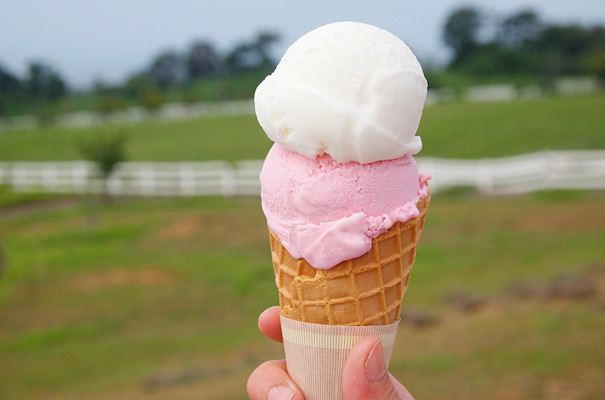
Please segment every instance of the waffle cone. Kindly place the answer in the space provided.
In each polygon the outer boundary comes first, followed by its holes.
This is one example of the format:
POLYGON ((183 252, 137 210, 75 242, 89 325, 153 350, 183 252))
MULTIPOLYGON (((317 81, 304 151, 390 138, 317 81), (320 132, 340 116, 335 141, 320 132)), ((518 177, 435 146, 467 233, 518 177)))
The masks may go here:
POLYGON ((362 256, 342 262, 328 270, 315 269, 304 259, 296 259, 292 257, 275 234, 269 229, 272 258, 279 294, 280 307, 284 317, 303 322, 332 325, 388 325, 398 320, 403 297, 408 285, 418 242, 423 228, 430 197, 430 193, 426 199, 421 199, 417 205, 420 212, 418 217, 409 220, 404 223, 397 222, 388 231, 373 239, 371 250, 362 256))

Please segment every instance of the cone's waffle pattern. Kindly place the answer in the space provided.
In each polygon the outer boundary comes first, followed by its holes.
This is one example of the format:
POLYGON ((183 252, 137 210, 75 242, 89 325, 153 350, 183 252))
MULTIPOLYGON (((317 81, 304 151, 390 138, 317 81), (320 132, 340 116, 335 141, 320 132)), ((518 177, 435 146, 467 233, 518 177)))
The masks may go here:
POLYGON ((292 257, 275 234, 270 230, 270 238, 272 258, 282 313, 284 317, 298 321, 332 325, 386 325, 398 321, 403 297, 408 284, 417 246, 423 227, 430 196, 425 199, 421 199, 417 205, 420 212, 419 216, 404 223, 398 222, 386 232, 373 239, 371 251, 354 259, 344 261, 329 270, 314 269, 305 259, 296 259, 292 257))

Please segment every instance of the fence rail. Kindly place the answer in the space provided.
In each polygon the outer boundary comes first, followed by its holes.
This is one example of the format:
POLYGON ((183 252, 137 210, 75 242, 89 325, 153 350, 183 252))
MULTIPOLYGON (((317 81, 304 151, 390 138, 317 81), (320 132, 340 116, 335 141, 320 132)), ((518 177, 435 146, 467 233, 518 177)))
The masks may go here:
MULTIPOLYGON (((440 159, 424 157, 418 158, 418 170, 433 175, 430 185, 433 192, 454 187, 473 187, 484 193, 497 194, 515 194, 550 189, 605 189, 605 150, 585 151, 544 151, 521 156, 493 159, 467 160, 440 159)), ((262 165, 261 159, 231 163, 223 161, 199 162, 127 162, 121 164, 105 183, 108 192, 117 195, 162 196, 243 195, 257 195, 261 192, 258 178, 262 165)), ((8 185, 19 191, 38 191, 60 193, 98 193, 102 191, 104 183, 99 177, 94 164, 86 161, 65 162, 0 162, 0 185, 8 185)))

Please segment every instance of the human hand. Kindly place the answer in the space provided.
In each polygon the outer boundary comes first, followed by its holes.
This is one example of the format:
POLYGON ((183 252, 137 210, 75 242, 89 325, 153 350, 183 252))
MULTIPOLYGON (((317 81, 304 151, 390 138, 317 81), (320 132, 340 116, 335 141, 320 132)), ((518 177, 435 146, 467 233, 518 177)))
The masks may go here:
MULTIPOLYGON (((396 380, 387 370, 384 362, 381 343, 379 338, 375 336, 367 336, 356 343, 347 357, 343 372, 343 394, 344 400, 364 400, 368 399, 383 400, 413 400, 413 398, 403 385, 396 380)), ((285 360, 263 362, 251 375, 247 384, 248 394, 251 400, 304 400, 304 397, 288 374, 285 360)), ((269 338, 279 342, 283 342, 279 313, 280 315, 280 307, 271 307, 263 312, 259 317, 258 324, 260 331, 269 338)))

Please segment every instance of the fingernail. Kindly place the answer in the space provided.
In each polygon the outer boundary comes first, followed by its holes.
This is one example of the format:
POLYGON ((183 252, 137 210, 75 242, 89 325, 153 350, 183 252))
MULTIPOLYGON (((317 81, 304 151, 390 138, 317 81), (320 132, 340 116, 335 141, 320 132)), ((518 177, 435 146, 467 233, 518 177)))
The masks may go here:
POLYGON ((285 386, 278 386, 271 389, 268 395, 268 400, 289 400, 293 398, 295 394, 295 392, 292 388, 285 386))
POLYGON ((382 348, 380 340, 374 346, 371 351, 366 361, 365 366, 365 370, 367 378, 370 382, 374 382, 378 381, 384 377, 387 372, 387 369, 384 360, 382 348))

